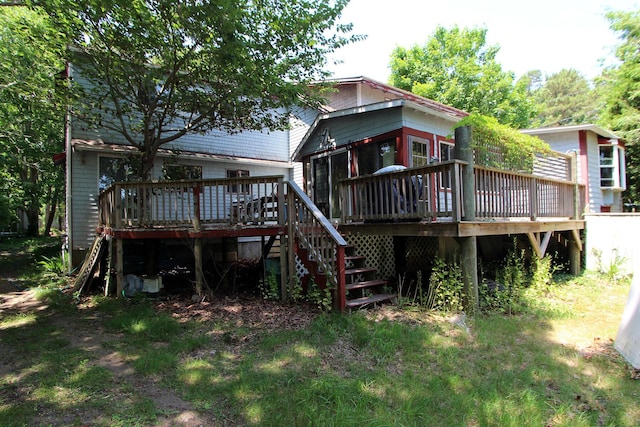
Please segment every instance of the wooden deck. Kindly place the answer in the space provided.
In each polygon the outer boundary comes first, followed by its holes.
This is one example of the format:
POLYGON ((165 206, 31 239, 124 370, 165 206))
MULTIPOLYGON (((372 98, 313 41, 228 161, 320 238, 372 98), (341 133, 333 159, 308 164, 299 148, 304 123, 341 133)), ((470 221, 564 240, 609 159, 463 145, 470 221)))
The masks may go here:
POLYGON ((113 236, 116 243, 114 267, 117 272, 118 294, 121 290, 123 257, 122 241, 130 239, 193 239, 196 268, 196 286, 202 279, 197 272, 202 259, 202 240, 215 237, 278 236, 286 250, 281 250, 282 294, 295 282, 295 250, 304 250, 305 258, 312 261, 334 291, 334 300, 337 308, 344 310, 347 305, 345 279, 345 249, 348 245, 341 234, 369 234, 403 236, 441 236, 461 239, 494 235, 527 234, 537 254, 543 254, 551 232, 570 232, 581 251, 579 231, 585 227, 580 215, 584 205, 584 187, 568 180, 505 171, 484 167, 473 167, 473 185, 469 188, 468 162, 453 160, 384 174, 347 179, 341 183, 342 217, 337 229, 295 184, 284 182, 282 177, 246 177, 227 179, 116 183, 99 195, 100 222, 98 229, 99 234, 113 236))

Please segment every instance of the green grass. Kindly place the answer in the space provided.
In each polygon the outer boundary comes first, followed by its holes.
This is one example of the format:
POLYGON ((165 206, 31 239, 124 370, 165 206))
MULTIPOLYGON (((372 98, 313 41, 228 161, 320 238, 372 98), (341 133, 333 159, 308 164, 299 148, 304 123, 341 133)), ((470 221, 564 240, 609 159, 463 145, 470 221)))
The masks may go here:
POLYGON ((177 394, 214 425, 299 426, 511 426, 534 425, 571 426, 640 426, 640 382, 631 378, 631 369, 612 346, 629 290, 629 283, 606 284, 600 276, 586 274, 578 278, 558 280, 553 286, 526 292, 527 309, 517 315, 484 314, 467 320, 469 333, 442 315, 413 308, 409 311, 388 311, 394 321, 376 313, 320 314, 306 328, 291 330, 268 330, 230 320, 182 321, 155 309, 152 301, 141 299, 118 301, 97 296, 89 305, 64 312, 70 323, 99 319, 106 332, 115 338, 101 344, 109 351, 118 352, 135 373, 125 380, 97 365, 91 349, 81 350, 64 337, 64 327, 50 321, 47 313, 29 313, 0 318, 0 332, 3 362, 13 368, 0 370, 0 426, 49 425, 143 426, 161 424, 167 412, 136 386, 136 378, 150 381, 177 394))

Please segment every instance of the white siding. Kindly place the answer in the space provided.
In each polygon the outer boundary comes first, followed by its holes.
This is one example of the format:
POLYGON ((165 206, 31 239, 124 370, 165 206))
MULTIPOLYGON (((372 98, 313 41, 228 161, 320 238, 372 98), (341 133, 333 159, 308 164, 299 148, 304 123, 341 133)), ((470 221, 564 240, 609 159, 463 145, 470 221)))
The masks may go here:
POLYGON ((453 134, 452 127, 459 120, 455 119, 448 120, 438 117, 425 115, 425 113, 406 108, 403 111, 403 121, 402 126, 411 128, 417 130, 432 133, 444 137, 446 137, 453 134))
POLYGON ((72 249, 85 250, 90 247, 94 237, 98 223, 97 197, 98 193, 98 167, 97 156, 95 153, 79 152, 75 151, 72 160, 72 193, 71 197, 72 205, 72 231, 71 236, 73 248, 72 249))
MULTIPOLYGON (((292 156, 295 151, 313 123, 318 113, 316 110, 308 109, 300 109, 293 112, 293 115, 291 121, 291 129, 289 130, 290 146, 290 151, 289 155, 292 156)), ((293 167, 291 179, 301 188, 303 188, 303 166, 301 162, 293 162, 293 167)))

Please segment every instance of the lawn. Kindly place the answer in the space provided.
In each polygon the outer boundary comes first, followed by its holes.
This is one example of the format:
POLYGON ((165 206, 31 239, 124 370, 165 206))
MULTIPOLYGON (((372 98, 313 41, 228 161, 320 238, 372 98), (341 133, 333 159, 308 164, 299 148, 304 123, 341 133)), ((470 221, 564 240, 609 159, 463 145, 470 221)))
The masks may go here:
POLYGON ((127 426, 137 425, 376 426, 629 426, 640 425, 639 383, 637 374, 612 347, 629 289, 628 279, 609 284, 602 276, 587 273, 574 279, 558 278, 546 290, 526 294, 527 309, 517 315, 483 314, 471 318, 412 307, 393 307, 344 315, 321 313, 310 307, 288 305, 251 298, 230 297, 216 302, 196 302, 171 298, 117 300, 95 297, 80 299, 63 298, 51 286, 36 293, 50 307, 19 312, 13 308, 0 311, 0 426, 62 425, 127 426))

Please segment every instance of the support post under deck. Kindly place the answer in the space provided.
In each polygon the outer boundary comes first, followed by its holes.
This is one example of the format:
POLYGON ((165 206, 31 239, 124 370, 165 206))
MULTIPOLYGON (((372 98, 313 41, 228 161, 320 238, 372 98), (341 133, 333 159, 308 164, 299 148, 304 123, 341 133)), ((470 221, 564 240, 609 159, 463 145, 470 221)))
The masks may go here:
MULTIPOLYGON (((468 162, 462 169, 462 180, 461 184, 462 192, 463 210, 462 221, 471 221, 475 220, 475 195, 474 172, 473 149, 471 145, 471 139, 472 132, 471 127, 467 126, 455 128, 455 135, 454 158, 468 162)), ((464 285, 464 307, 467 312, 473 313, 479 310, 478 289, 477 258, 477 239, 475 235, 468 237, 462 237, 457 239, 460 245, 461 253, 461 258, 462 278, 464 285)))

